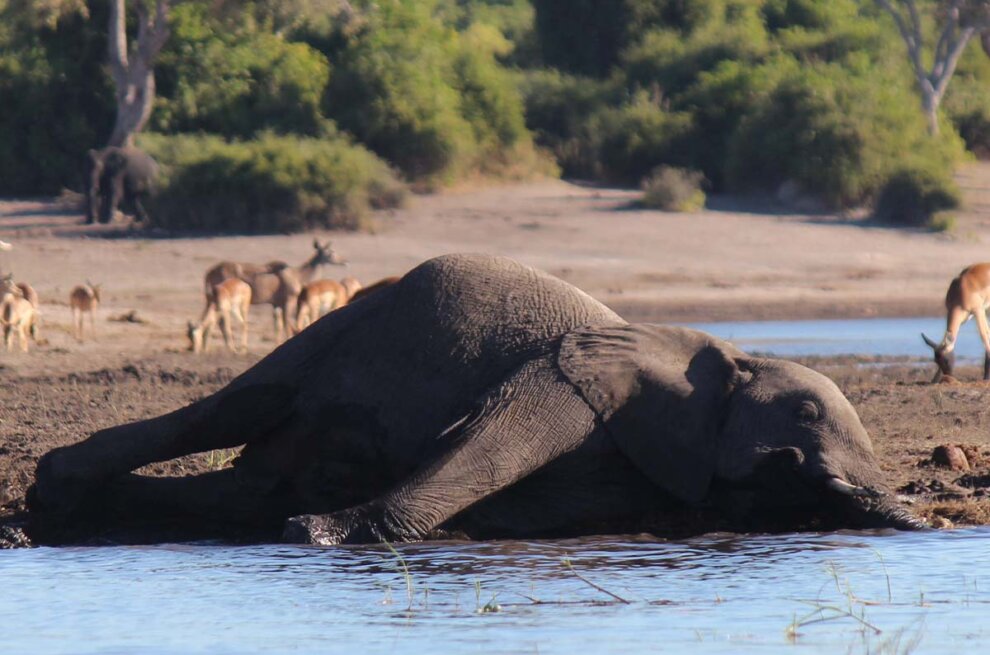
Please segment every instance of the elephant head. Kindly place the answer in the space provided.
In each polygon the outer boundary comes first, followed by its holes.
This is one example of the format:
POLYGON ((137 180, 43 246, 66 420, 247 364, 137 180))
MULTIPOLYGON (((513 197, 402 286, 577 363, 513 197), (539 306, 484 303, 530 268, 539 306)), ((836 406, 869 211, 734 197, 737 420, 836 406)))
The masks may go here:
POLYGON ((598 413, 625 455, 656 484, 687 504, 712 503, 748 525, 781 525, 792 528, 811 516, 821 525, 915 529, 924 525, 891 502, 867 433, 853 407, 830 379, 794 362, 752 357, 709 335, 692 330, 650 325, 629 326, 580 330, 565 337, 560 356, 561 368, 598 413))

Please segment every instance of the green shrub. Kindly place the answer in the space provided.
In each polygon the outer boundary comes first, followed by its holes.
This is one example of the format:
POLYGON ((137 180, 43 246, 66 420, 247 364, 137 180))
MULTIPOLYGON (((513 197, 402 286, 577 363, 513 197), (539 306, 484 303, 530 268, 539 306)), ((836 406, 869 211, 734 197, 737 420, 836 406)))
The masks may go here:
POLYGON ((370 149, 399 168, 410 179, 422 183, 447 182, 482 168, 486 160, 531 139, 523 117, 523 104, 511 77, 495 60, 506 42, 491 30, 478 27, 459 34, 432 13, 434 2, 398 0, 377 4, 365 14, 365 28, 341 36, 338 54, 334 59, 335 70, 324 101, 325 113, 370 149))
POLYGON ((725 175, 731 185, 742 190, 773 190, 786 181, 792 181, 804 192, 817 197, 831 207, 840 208, 860 205, 871 201, 895 169, 909 163, 947 174, 963 154, 961 142, 948 124, 941 137, 934 138, 929 135, 916 95, 908 80, 874 69, 861 72, 833 64, 803 66, 784 78, 765 99, 741 121, 729 145, 725 175))
POLYGON ((56 23, 30 27, 20 24, 25 17, 23 3, 5 7, 0 0, 0 195, 28 195, 56 193, 64 186, 82 190, 84 160, 87 149, 97 147, 108 138, 113 124, 113 90, 105 73, 105 14, 102 7, 94 7, 91 21, 74 13, 56 23))
POLYGON ((288 42, 281 36, 265 32, 249 21, 223 21, 209 14, 207 5, 194 3, 175 6, 170 15, 171 36, 156 65, 158 95, 150 124, 158 132, 180 133, 202 131, 233 137, 245 138, 265 129, 308 135, 317 135, 325 119, 321 115, 321 103, 330 75, 329 65, 324 55, 305 44, 288 42))
POLYGON ((163 172, 149 210, 155 225, 168 229, 236 232, 240 233, 293 232, 316 228, 360 228, 369 209, 399 206, 405 197, 405 190, 386 164, 365 149, 339 137, 320 139, 278 136, 268 133, 253 141, 226 142, 217 137, 143 135, 138 143, 160 162, 163 172))
POLYGON ((589 78, 562 74, 556 70, 541 69, 522 73, 518 78, 518 84, 525 102, 525 116, 527 127, 533 132, 536 143, 552 152, 564 175, 576 177, 594 177, 593 156, 586 141, 587 133, 581 131, 589 117, 619 102, 622 92, 616 83, 599 81, 589 78))
POLYGON ((705 194, 701 187, 704 177, 700 172, 664 166, 659 166, 643 179, 640 186, 643 192, 641 203, 645 207, 677 212, 695 212, 703 208, 706 200, 705 194))
POLYGON ((942 172, 924 168, 903 168, 893 173, 882 186, 874 210, 874 217, 882 222, 894 225, 935 227, 941 229, 947 224, 944 219, 933 220, 940 212, 957 208, 961 205, 960 192, 953 180, 942 172))
POLYGON ((591 116, 582 129, 584 142, 588 144, 586 155, 590 159, 584 164, 599 178, 614 182, 634 184, 640 180, 646 172, 661 164, 682 164, 691 127, 691 118, 689 114, 666 111, 649 98, 644 92, 636 95, 629 103, 616 108, 604 109, 591 116))

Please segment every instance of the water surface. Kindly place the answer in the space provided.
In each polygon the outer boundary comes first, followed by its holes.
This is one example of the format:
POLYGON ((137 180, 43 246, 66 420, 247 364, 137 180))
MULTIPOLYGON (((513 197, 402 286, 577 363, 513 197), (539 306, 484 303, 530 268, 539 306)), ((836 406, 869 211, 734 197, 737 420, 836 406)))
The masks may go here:
POLYGON ((975 554, 990 549, 990 530, 974 529, 924 534, 804 534, 784 536, 712 536, 677 542, 628 537, 538 542, 439 543, 399 546, 399 557, 384 547, 209 546, 195 545, 20 550, 0 553, 0 621, 3 651, 13 653, 544 653, 636 652, 747 653, 871 653, 919 638, 917 653, 978 652, 990 647, 990 579, 975 554), (823 607, 828 620, 788 629, 798 620, 823 607), (623 598, 623 603, 592 585, 623 598))
MULTIPOLYGON (((734 322, 689 324, 690 326, 730 341, 747 352, 762 352, 784 357, 819 355, 828 356, 852 354, 878 356, 914 356, 931 358, 931 350, 922 340, 920 334, 924 332, 935 341, 940 341, 945 330, 945 318, 929 317, 912 318, 734 322)), ((969 321, 963 327, 958 338, 956 352, 961 359, 982 360, 984 350, 974 321, 969 321)))

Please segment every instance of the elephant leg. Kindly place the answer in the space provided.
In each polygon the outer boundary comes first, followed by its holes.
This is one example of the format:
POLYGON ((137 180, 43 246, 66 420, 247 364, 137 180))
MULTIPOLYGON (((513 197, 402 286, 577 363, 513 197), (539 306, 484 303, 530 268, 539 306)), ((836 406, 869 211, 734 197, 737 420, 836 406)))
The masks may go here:
POLYGON ((271 480, 254 480, 234 467, 192 476, 174 477, 152 477, 130 474, 113 479, 100 493, 107 501, 100 509, 124 517, 147 519, 157 516, 196 516, 242 524, 269 525, 274 531, 285 517, 300 505, 298 499, 283 486, 276 486, 271 480))
POLYGON ((276 480, 253 477, 234 467, 193 476, 173 477, 152 477, 130 474, 115 478, 88 495, 85 504, 77 509, 72 521, 57 513, 31 513, 30 534, 37 542, 54 544, 84 540, 95 534, 125 543, 135 541, 215 538, 235 535, 267 540, 277 539, 284 518, 299 511, 300 504, 289 488, 275 484, 276 480))
POLYGON ((387 494, 361 506, 327 515, 307 515, 291 518, 282 537, 288 541, 327 544, 418 540, 463 510, 524 478, 549 462, 581 446, 596 427, 596 414, 547 357, 528 363, 482 399, 478 410, 471 419, 453 426, 441 437, 451 443, 449 449, 437 459, 422 468, 387 494))
POLYGON ((104 184, 109 184, 109 187, 106 191, 106 197, 103 204, 101 222, 104 223, 109 223, 113 221, 116 210, 123 196, 123 182, 121 173, 110 176, 106 176, 110 179, 105 179, 104 184))
POLYGON ((237 446, 264 437, 287 423, 293 411, 293 402, 297 393, 295 387, 285 384, 251 384, 211 396, 189 406, 159 417, 98 431, 83 442, 50 451, 39 461, 32 501, 35 508, 68 511, 83 500, 82 496, 89 490, 142 466, 192 453, 237 446))
POLYGON ((138 221, 144 224, 149 224, 149 217, 146 210, 143 205, 140 194, 133 194, 133 204, 135 211, 135 215, 138 221))

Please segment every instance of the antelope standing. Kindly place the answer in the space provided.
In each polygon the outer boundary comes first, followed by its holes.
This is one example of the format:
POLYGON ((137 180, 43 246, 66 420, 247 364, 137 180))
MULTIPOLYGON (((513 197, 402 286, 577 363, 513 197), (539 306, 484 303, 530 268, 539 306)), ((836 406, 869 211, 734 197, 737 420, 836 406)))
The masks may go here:
POLYGON ((34 317, 30 325, 30 333, 31 337, 36 343, 39 341, 38 326, 40 313, 39 308, 39 298, 37 293, 30 284, 23 282, 14 282, 12 273, 9 273, 0 280, 0 297, 8 293, 12 293, 16 295, 20 295, 30 303, 33 309, 34 317))
POLYGON ((20 347, 23 352, 29 352, 29 335, 35 339, 36 331, 34 326, 37 319, 36 307, 28 300, 18 286, 13 284, 7 285, 5 280, 5 285, 0 295, 0 325, 2 325, 5 347, 7 351, 12 350, 14 334, 18 337, 20 347))
POLYGON ((346 292, 346 297, 348 301, 362 288, 361 282, 354 277, 348 276, 341 279, 340 282, 343 286, 346 292))
POLYGON ((69 301, 72 313, 75 338, 83 341, 83 334, 84 314, 88 312, 90 320, 90 332, 95 334, 95 312, 101 300, 100 293, 101 285, 91 283, 87 280, 86 284, 77 286, 71 291, 69 301))
POLYGON ((986 312, 990 304, 990 263, 978 263, 965 268, 951 281, 945 297, 946 315, 946 330, 940 343, 936 343, 922 333, 923 340, 933 349, 935 362, 938 368, 933 381, 937 382, 944 376, 952 374, 955 362, 954 350, 959 330, 964 323, 975 316, 980 336, 985 347, 984 380, 990 379, 990 326, 988 326, 986 312))
POLYGON ((363 287, 355 292, 349 299, 349 302, 353 302, 364 298, 399 281, 401 278, 398 276, 391 276, 382 279, 366 287, 363 287))
POLYGON ((282 342, 286 331, 286 323, 295 313, 296 301, 304 285, 312 280, 322 265, 346 265, 346 261, 335 253, 329 241, 323 244, 314 239, 313 246, 316 251, 307 261, 295 268, 281 261, 258 264, 224 261, 206 271, 204 282, 204 292, 207 308, 213 300, 215 287, 226 279, 237 278, 251 286, 253 305, 268 304, 273 306, 273 317, 277 341, 282 342))
POLYGON ((194 353, 204 352, 208 350, 210 332, 219 320, 221 330, 226 347, 233 352, 237 352, 232 335, 232 317, 236 317, 241 324, 241 346, 243 351, 247 352, 248 332, 248 317, 252 294, 250 285, 236 277, 222 282, 214 287, 213 300, 208 304, 198 325, 189 320, 187 327, 187 333, 194 353))
POLYGON ((340 282, 333 280, 318 280, 309 283, 304 286, 298 297, 295 319, 295 332, 301 331, 311 323, 325 314, 348 303, 349 295, 345 286, 340 282))

